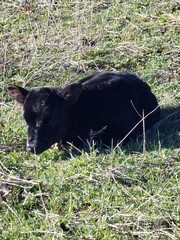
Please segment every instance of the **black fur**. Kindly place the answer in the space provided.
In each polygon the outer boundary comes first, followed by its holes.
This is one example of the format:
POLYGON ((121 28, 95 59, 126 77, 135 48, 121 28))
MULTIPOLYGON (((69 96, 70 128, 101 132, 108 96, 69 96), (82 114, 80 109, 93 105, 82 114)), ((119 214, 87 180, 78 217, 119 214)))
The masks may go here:
POLYGON ((140 80, 134 75, 127 73, 113 72, 97 73, 78 82, 70 84, 64 87, 47 88, 47 87, 38 88, 28 91, 14 85, 9 85, 8 89, 13 97, 18 101, 24 104, 24 117, 26 121, 28 129, 28 138, 27 145, 28 149, 37 154, 42 152, 49 148, 52 144, 62 142, 62 143, 71 142, 76 146, 83 145, 83 143, 92 139, 96 140, 100 140, 105 144, 111 144, 112 138, 115 143, 125 137, 139 121, 141 123, 128 135, 127 139, 133 138, 142 133, 143 128, 142 117, 145 116, 145 127, 147 129, 154 125, 159 118, 160 110, 156 98, 152 93, 149 86, 144 82, 140 80))

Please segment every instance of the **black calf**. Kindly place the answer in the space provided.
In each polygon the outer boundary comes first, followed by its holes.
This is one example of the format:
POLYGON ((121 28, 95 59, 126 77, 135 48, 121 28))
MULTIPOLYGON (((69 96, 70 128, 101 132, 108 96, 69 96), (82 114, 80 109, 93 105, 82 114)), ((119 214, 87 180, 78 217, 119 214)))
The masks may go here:
POLYGON ((36 88, 29 91, 23 88, 10 84, 8 89, 13 98, 24 105, 24 117, 27 124, 28 133, 27 148, 38 155, 49 148, 52 144, 62 142, 62 143, 71 142, 77 146, 82 145, 84 142, 89 141, 93 138, 95 141, 100 139, 105 144, 111 144, 111 141, 116 142, 122 139, 131 131, 127 138, 135 137, 142 133, 143 125, 142 117, 144 116, 145 129, 151 128, 158 119, 160 111, 156 98, 152 93, 149 86, 134 75, 127 73, 113 72, 97 73, 80 81, 72 83, 64 87, 46 87, 36 88), (132 132, 131 130, 137 125, 132 132))

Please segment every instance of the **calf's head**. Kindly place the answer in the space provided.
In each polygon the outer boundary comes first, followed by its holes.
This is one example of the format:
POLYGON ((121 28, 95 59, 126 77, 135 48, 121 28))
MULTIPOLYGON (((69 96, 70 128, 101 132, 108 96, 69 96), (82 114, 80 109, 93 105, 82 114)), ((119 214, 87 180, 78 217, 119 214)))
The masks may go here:
POLYGON ((47 149, 53 144, 61 141, 66 132, 68 125, 68 119, 67 110, 69 105, 77 101, 82 91, 82 84, 78 82, 79 83, 73 83, 64 87, 46 88, 48 87, 36 88, 30 91, 24 88, 11 84, 7 87, 10 93, 17 102, 23 104, 24 114, 24 118, 26 122, 27 126, 27 132, 28 136, 27 143, 27 149, 32 152, 37 154, 41 153, 47 149))

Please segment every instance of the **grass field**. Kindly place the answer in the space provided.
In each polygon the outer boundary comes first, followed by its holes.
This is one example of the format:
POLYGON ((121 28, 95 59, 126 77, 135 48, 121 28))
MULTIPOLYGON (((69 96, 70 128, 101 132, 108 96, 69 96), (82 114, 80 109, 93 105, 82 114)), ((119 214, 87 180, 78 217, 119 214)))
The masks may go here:
POLYGON ((180 239, 180 116, 180 84, 178 59, 179 55, 179 41, 180 7, 178 0, 136 0, 112 0, 53 1, 48 0, 36 1, 16 1, 5 0, 0 2, 1 13, 0 18, 0 239, 5 240, 17 239, 48 240, 52 239, 75 240, 127 240, 132 239, 153 240, 180 239), (81 151, 76 155, 71 147, 58 149, 52 148, 40 155, 36 156, 25 151, 26 129, 22 114, 22 107, 14 102, 7 91, 8 82, 29 88, 39 86, 57 86, 73 80, 78 80, 92 73, 106 70, 127 71, 135 73, 150 85, 157 98, 162 110, 161 119, 155 128, 144 136, 123 146, 101 152, 92 146, 89 152, 81 151))

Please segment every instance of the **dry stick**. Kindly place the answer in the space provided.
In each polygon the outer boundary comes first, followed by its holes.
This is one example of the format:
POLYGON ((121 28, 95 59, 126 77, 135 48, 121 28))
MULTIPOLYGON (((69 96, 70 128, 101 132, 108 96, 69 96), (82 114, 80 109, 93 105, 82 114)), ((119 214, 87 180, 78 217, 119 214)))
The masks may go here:
MULTIPOLYGON (((7 171, 4 173, 5 172, 1 172, 2 175, 7 175, 5 174, 10 173, 10 170, 4 166, 3 162, 0 161, 0 163, 2 171, 7 171)), ((0 149, 1 149, 1 148, 0 147, 0 149)))
POLYGON ((145 127, 144 114, 144 109, 142 114, 143 120, 143 154, 145 154, 146 150, 146 140, 145 127))
POLYGON ((7 206, 8 209, 15 215, 21 225, 22 223, 22 221, 13 209, 4 201, 2 203, 7 206))
POLYGON ((122 191, 130 197, 135 201, 137 202, 137 198, 132 194, 131 195, 130 191, 128 191, 121 183, 121 187, 119 184, 115 177, 115 176, 112 175, 112 179, 113 179, 117 186, 120 186, 122 191))
POLYGON ((158 105, 155 109, 150 112, 139 121, 126 135, 116 146, 114 149, 116 149, 118 146, 119 148, 119 146, 131 133, 136 127, 150 115, 154 112, 160 107, 158 105))
POLYGON ((143 118, 142 117, 140 114, 137 110, 134 104, 133 103, 132 99, 131 101, 130 101, 134 109, 139 116, 139 117, 143 118))
POLYGON ((132 99, 131 102, 131 103, 134 109, 140 118, 141 117, 143 120, 143 154, 145 154, 146 150, 146 142, 145 127, 144 114, 144 110, 143 108, 142 115, 140 114, 133 103, 132 99))
POLYGON ((67 142, 67 144, 74 148, 76 150, 80 153, 82 154, 82 151, 71 143, 72 142, 67 142))
POLYGON ((39 184, 40 197, 42 204, 43 207, 46 215, 46 219, 48 219, 48 211, 45 204, 43 197, 42 191, 40 186, 39 184))
POLYGON ((12 186, 17 186, 24 189, 28 189, 32 188, 32 185, 36 185, 40 183, 42 181, 38 180, 28 180, 19 178, 12 176, 11 175, 6 173, 0 172, 4 177, 5 178, 6 176, 7 180, 5 179, 0 179, 0 183, 12 186), (29 184, 29 186, 25 185, 22 184, 29 184))
POLYGON ((12 177, 9 173, 9 175, 7 175, 10 179, 10 180, 15 183, 18 182, 23 183, 27 183, 30 184, 28 183, 35 185, 40 183, 42 181, 40 180, 29 180, 23 179, 13 176, 12 177))
POLYGON ((0 179, 0 183, 12 186, 14 186, 25 189, 30 189, 33 187, 31 186, 26 186, 18 184, 11 182, 7 181, 3 180, 5 181, 1 180, 0 179))
POLYGON ((31 231, 20 231, 20 233, 25 234, 34 233, 38 234, 36 233, 42 233, 51 234, 59 236, 62 236, 64 234, 62 229, 62 233, 61 234, 58 230, 58 232, 54 231, 50 231, 49 229, 49 231, 36 229, 37 230, 31 231))

